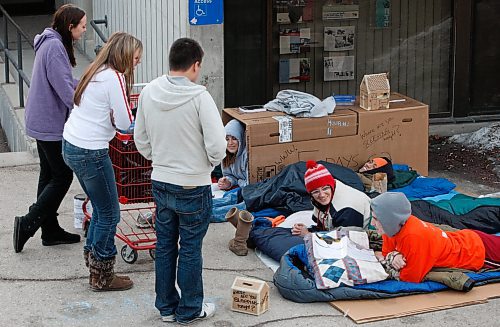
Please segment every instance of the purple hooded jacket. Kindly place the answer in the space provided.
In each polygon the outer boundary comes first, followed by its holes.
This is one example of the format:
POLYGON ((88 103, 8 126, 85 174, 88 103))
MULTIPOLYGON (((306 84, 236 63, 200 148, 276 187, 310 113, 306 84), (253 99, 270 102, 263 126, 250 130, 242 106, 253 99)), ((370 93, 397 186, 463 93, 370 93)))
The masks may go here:
POLYGON ((37 34, 34 40, 35 51, 36 52, 31 83, 25 110, 26 132, 29 136, 42 141, 58 141, 62 140, 62 134, 65 123, 74 105, 73 100, 76 83, 72 76, 72 67, 69 60, 69 57, 63 44, 61 35, 56 31, 51 28, 46 28, 42 34, 37 34))

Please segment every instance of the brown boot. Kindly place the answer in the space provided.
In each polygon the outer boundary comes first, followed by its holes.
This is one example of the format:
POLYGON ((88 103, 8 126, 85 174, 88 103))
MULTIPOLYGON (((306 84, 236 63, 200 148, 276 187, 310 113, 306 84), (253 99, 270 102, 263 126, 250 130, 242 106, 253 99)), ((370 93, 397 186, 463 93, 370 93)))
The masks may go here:
POLYGON ((90 288, 94 291, 117 291, 128 290, 133 286, 133 282, 129 279, 121 278, 114 274, 114 270, 115 258, 107 260, 99 260, 94 257, 92 253, 89 253, 89 268, 91 279, 91 283, 90 288))
POLYGON ((239 211, 237 228, 234 239, 230 240, 229 245, 229 249, 234 253, 239 256, 246 256, 248 252, 247 243, 252 222, 254 218, 252 214, 245 210, 239 211))
MULTIPOLYGON (((88 250, 84 250, 83 254, 86 267, 89 268, 89 252, 88 250)), ((128 276, 124 275, 115 275, 119 278, 129 280, 131 279, 128 276)), ((92 278, 96 278, 98 276, 93 276, 91 273, 89 276, 89 285, 92 285, 92 278)))
MULTIPOLYGON (((86 267, 89 268, 89 252, 88 250, 84 250, 83 253, 83 255, 86 267)), ((92 285, 92 278, 94 277, 91 272, 89 276, 89 282, 88 280, 89 285, 92 285)))
POLYGON ((228 221, 236 228, 237 228, 239 212, 240 212, 238 208, 237 207, 233 207, 226 213, 225 218, 228 221))

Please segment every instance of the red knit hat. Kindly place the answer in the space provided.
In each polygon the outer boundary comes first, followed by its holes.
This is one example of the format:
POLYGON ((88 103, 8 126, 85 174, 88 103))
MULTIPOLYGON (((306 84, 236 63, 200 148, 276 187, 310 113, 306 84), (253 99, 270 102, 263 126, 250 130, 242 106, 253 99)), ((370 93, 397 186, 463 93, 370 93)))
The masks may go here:
POLYGON ((305 183, 306 189, 308 193, 318 188, 328 185, 332 188, 332 191, 335 190, 335 180, 328 170, 321 164, 319 164, 313 160, 309 160, 306 164, 307 169, 304 176, 305 183))

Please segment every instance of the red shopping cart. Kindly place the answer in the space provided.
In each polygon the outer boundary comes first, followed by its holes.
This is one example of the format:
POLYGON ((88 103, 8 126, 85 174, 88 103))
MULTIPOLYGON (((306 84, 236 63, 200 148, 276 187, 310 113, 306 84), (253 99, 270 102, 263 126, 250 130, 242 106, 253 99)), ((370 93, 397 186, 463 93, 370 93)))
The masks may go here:
MULTIPOLYGON (((151 179, 151 161, 145 159, 137 150, 132 134, 124 134, 117 131, 109 146, 109 153, 113 166, 120 204, 121 220, 117 227, 116 237, 125 243, 121 249, 120 254, 123 260, 131 265, 138 259, 138 251, 148 250, 151 257, 155 260, 156 234, 154 227, 155 207, 153 201, 151 179)), ((83 227, 86 235, 91 219, 91 215, 87 209, 88 199, 82 205, 85 216, 83 227)), ((131 98, 131 107, 136 107, 139 94, 133 94, 131 98)))

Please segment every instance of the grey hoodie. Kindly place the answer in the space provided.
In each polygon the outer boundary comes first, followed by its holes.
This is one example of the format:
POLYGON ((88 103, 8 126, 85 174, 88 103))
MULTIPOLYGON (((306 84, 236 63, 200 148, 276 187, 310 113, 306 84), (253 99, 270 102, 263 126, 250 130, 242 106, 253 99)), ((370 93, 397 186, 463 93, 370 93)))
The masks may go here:
POLYGON ((64 125, 73 106, 73 99, 76 82, 72 76, 72 69, 67 52, 62 42, 62 38, 60 34, 51 28, 46 28, 43 33, 36 36, 34 41, 35 49, 35 58, 30 88, 29 90, 25 113, 26 124, 26 131, 28 135, 36 139, 44 141, 57 141, 62 140, 62 134, 64 125))
POLYGON ((137 148, 144 157, 152 161, 153 169, 151 179, 158 181, 183 186, 198 186, 211 184, 210 174, 214 166, 220 163, 225 156, 226 144, 224 127, 218 110, 211 96, 204 87, 191 82, 185 77, 160 76, 150 83, 142 90, 139 100, 134 133, 134 137, 137 148))
POLYGON ((227 167, 222 164, 222 170, 223 176, 227 177, 231 183, 231 186, 236 186, 243 187, 248 184, 248 161, 247 150, 245 142, 244 127, 240 122, 234 119, 227 123, 225 127, 226 135, 227 137, 229 135, 235 137, 238 141, 238 150, 236 155, 236 159, 234 163, 227 167))

